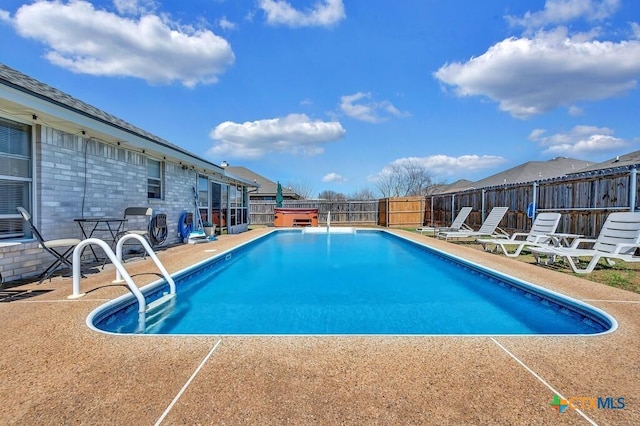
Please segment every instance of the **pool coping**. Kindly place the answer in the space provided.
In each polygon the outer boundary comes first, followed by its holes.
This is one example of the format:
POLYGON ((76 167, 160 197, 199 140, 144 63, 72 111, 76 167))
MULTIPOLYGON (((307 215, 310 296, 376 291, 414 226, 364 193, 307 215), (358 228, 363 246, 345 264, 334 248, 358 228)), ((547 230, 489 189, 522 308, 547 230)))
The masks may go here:
MULTIPOLYGON (((4 377, 0 387, 0 418, 6 424, 51 423, 179 423, 275 424, 290 423, 423 423, 523 424, 585 423, 585 418, 574 408, 562 414, 549 405, 555 393, 570 397, 625 397, 625 409, 581 409, 582 413, 598 424, 640 424, 640 356, 636 349, 640 342, 640 295, 594 283, 584 279, 429 237, 398 230, 393 232, 585 302, 612 314, 620 326, 615 332, 596 336, 265 336, 180 336, 116 337, 90 331, 86 326, 86 315, 103 302, 125 293, 126 289, 109 285, 114 271, 109 269, 88 275, 82 284, 88 295, 72 302, 65 297, 71 293, 71 278, 58 277, 39 286, 32 282, 9 290, 36 295, 0 305, 0 335, 6 344, 0 362, 4 377)), ((237 245, 269 229, 257 229, 244 234, 225 236, 216 243, 172 248, 158 254, 170 273, 219 251, 237 245)), ((146 260, 127 265, 140 281, 153 281, 146 273, 154 268, 146 260)))

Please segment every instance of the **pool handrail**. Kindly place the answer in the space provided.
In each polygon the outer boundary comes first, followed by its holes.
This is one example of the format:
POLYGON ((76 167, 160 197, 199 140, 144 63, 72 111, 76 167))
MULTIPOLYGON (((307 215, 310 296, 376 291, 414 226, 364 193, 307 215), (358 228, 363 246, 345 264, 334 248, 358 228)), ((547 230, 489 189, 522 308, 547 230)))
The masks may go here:
MULTIPOLYGON (((137 234, 125 234, 118 242, 116 246, 116 256, 119 262, 122 263, 123 255, 123 246, 126 241, 133 238, 137 240, 144 248, 146 252, 156 265, 166 280, 170 288, 170 294, 176 294, 176 286, 173 279, 161 262, 149 244, 146 238, 137 234)), ((122 283, 122 276, 119 269, 116 269, 116 277, 113 283, 122 283)))
POLYGON ((80 292, 80 280, 81 274, 80 267, 81 261, 80 256, 85 246, 92 244, 96 244, 102 248, 107 256, 124 278, 131 291, 139 302, 139 312, 144 312, 146 309, 146 302, 138 287, 134 284, 132 279, 124 267, 119 261, 109 245, 103 240, 96 238, 89 238, 80 242, 75 248, 73 252, 72 262, 73 264, 73 272, 72 295, 68 296, 68 299, 76 299, 84 296, 86 294, 80 292))
POLYGON ((169 296, 174 296, 176 292, 175 282, 161 263, 145 239, 139 235, 133 234, 128 234, 119 239, 116 249, 118 256, 105 241, 97 238, 91 238, 83 240, 75 247, 72 260, 73 268, 73 272, 72 295, 68 296, 69 300, 84 297, 85 293, 80 293, 81 261, 80 257, 83 250, 87 245, 94 244, 100 246, 116 268, 116 279, 113 283, 125 282, 137 300, 139 305, 139 313, 144 314, 147 310, 147 304, 144 296, 127 271, 122 263, 122 244, 127 240, 133 238, 139 241, 156 264, 169 284, 170 290, 169 296))

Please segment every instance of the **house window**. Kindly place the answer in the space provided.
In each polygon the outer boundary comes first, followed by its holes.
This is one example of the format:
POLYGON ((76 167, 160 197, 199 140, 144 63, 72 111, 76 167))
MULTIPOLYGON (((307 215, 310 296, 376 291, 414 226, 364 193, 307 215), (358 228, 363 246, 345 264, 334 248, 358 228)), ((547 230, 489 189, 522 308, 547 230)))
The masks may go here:
POLYGON ((31 126, 7 120, 0 118, 0 239, 24 237, 25 233, 23 220, 15 208, 19 206, 31 211, 32 178, 32 159, 31 126))
POLYGON ((203 222, 210 222, 209 217, 209 181, 206 176, 198 175, 198 203, 199 211, 201 218, 203 222))
POLYGON ((241 186, 230 186, 229 189, 230 213, 231 213, 230 224, 232 226, 248 223, 248 196, 246 191, 246 187, 241 186))
POLYGON ((147 158, 147 165, 148 187, 148 198, 155 199, 162 199, 162 170, 163 162, 159 161, 149 158, 147 158))
POLYGON ((227 186, 219 183, 212 182, 211 187, 211 205, 212 213, 211 211, 212 222, 217 225, 218 229, 223 229, 226 225, 226 198, 227 186))

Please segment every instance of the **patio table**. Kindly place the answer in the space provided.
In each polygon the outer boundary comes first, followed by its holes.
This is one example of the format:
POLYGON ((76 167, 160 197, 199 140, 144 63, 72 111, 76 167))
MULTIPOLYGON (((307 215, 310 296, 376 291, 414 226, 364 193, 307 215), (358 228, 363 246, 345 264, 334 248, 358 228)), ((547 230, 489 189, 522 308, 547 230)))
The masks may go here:
MULTIPOLYGON (((78 218, 73 220, 79 225, 84 239, 92 238, 96 232, 100 232, 103 240, 107 242, 114 250, 118 233, 122 230, 127 220, 123 218, 103 217, 97 217, 95 218, 78 218)), ((88 245, 97 263, 99 260, 92 245, 88 245)))
POLYGON ((554 233, 549 235, 554 246, 559 247, 569 247, 575 239, 585 237, 581 234, 563 233, 554 233))
MULTIPOLYGON (((563 233, 554 233, 552 234, 548 234, 554 247, 570 247, 574 240, 585 236, 581 234, 563 233)), ((543 262, 538 258, 536 260, 538 263, 543 263, 547 265, 551 265, 555 263, 556 259, 556 255, 550 255, 547 260, 543 262)))

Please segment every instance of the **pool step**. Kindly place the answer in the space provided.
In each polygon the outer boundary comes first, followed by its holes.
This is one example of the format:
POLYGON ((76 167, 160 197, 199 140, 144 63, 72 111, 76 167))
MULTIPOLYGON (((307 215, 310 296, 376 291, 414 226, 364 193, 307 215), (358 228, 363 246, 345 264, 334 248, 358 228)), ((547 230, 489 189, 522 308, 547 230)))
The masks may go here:
POLYGON ((148 313, 158 308, 169 301, 175 297, 175 293, 165 293, 164 295, 157 299, 152 302, 148 303, 147 306, 146 313, 148 313))
POLYGON ((146 333, 154 332, 154 330, 160 328, 164 322, 174 311, 176 298, 174 294, 168 293, 170 294, 165 294, 161 297, 148 304, 145 313, 144 329, 146 333))

